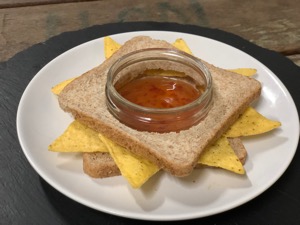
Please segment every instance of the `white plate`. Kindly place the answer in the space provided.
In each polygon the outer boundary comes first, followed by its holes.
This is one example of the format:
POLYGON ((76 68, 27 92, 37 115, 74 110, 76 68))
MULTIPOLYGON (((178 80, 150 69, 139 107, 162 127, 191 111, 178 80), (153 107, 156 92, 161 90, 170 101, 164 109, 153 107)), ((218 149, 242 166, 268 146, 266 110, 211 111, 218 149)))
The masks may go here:
POLYGON ((82 161, 79 154, 64 154, 54 153, 47 150, 48 145, 63 132, 72 120, 70 116, 62 111, 58 105, 57 99, 50 91, 51 87, 63 80, 77 76, 99 64, 104 60, 104 53, 103 38, 96 39, 76 47, 59 56, 45 66, 32 80, 26 89, 20 102, 17 115, 17 128, 19 139, 25 155, 32 166, 42 178, 59 191, 70 198, 92 208, 108 213, 125 217, 149 220, 181 220, 202 217, 219 213, 241 205, 257 196, 270 187, 283 173, 291 162, 297 147, 299 136, 299 120, 295 105, 288 91, 277 77, 259 61, 239 50, 223 43, 211 39, 189 34, 172 32, 153 31, 125 33, 111 36, 121 44, 135 35, 146 35, 172 42, 177 38, 183 38, 188 44, 195 55, 217 66, 224 68, 250 67, 257 69, 258 73, 256 77, 263 85, 262 97, 254 106, 258 111, 269 118, 281 121, 282 127, 265 135, 251 138, 245 138, 244 142, 249 154, 245 167, 248 175, 242 176, 221 170, 209 168, 196 170, 192 175, 186 178, 176 178, 160 172, 139 190, 133 190, 122 177, 116 177, 104 179, 93 179, 84 174, 82 170, 82 161))

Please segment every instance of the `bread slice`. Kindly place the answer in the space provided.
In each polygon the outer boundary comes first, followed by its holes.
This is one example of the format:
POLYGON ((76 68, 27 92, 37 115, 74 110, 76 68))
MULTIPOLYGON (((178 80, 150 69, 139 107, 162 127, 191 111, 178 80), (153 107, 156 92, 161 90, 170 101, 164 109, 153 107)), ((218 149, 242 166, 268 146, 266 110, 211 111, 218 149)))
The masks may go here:
POLYGON ((93 153, 83 153, 83 169, 85 173, 94 178, 101 178, 117 176, 121 174, 119 169, 118 167, 109 153, 105 152, 97 152, 93 153))
MULTIPOLYGON (((103 178, 117 176, 121 175, 121 173, 118 167, 109 153, 97 152, 93 153, 83 153, 83 169, 86 174, 94 178, 103 178)), ((230 144, 235 153, 243 165, 245 164, 246 156, 247 156, 247 152, 240 138, 228 138, 230 144)), ((198 166, 195 167, 198 168, 198 166)))
POLYGON ((209 68, 213 81, 213 105, 208 114, 199 124, 177 133, 173 132, 161 134, 153 132, 137 131, 123 124, 110 114, 106 107, 105 88, 107 72, 112 63, 124 55, 135 50, 150 48, 175 48, 170 44, 161 40, 156 40, 143 36, 138 36, 128 41, 114 54, 100 65, 82 75, 65 87, 58 97, 59 104, 63 110, 70 113, 78 120, 137 155, 148 159, 163 169, 176 176, 185 176, 191 173, 196 164, 201 152, 210 144, 217 140, 236 120, 252 102, 260 96, 261 86, 257 80, 218 68, 210 64, 203 62, 209 68))
POLYGON ((229 143, 232 148, 234 151, 236 155, 239 159, 244 166, 247 156, 247 152, 241 139, 239 138, 228 138, 229 143))

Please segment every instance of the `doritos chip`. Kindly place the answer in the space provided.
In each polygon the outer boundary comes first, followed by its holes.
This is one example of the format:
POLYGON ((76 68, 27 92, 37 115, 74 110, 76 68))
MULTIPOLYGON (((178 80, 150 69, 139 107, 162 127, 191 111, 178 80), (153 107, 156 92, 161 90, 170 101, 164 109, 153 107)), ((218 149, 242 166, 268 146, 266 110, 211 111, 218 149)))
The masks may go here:
POLYGON ((107 149, 105 144, 99 139, 98 134, 97 132, 91 129, 79 122, 75 120, 68 127, 62 135, 57 138, 54 142, 50 144, 48 148, 50 151, 61 152, 108 152, 108 149, 107 149))
POLYGON ((59 95, 60 93, 65 87, 66 86, 76 78, 73 78, 63 81, 60 83, 51 88, 52 93, 56 94, 54 95, 59 95))
POLYGON ((270 120, 265 117, 259 113, 254 109, 250 106, 240 117, 229 129, 224 135, 227 137, 235 137, 250 136, 264 133, 272 130, 282 125, 281 124, 281 123, 277 121, 270 120))
POLYGON ((182 38, 178 38, 180 39, 176 39, 174 43, 172 45, 178 49, 192 55, 192 52, 186 43, 182 38))
POLYGON ((105 58, 107 59, 119 49, 122 46, 111 38, 112 37, 107 36, 105 37, 104 38, 104 48, 105 58))
POLYGON ((103 141, 109 150, 110 154, 114 160, 121 172, 122 176, 124 176, 133 188, 138 188, 142 186, 145 182, 157 172, 159 171, 159 168, 154 164, 147 160, 134 155, 121 146, 116 144, 110 140, 104 137, 103 135, 99 134, 100 139, 103 141))
POLYGON ((226 69, 229 71, 237 73, 244 76, 252 76, 256 74, 257 72, 257 70, 252 68, 239 68, 235 69, 226 69))
POLYGON ((204 150, 204 151, 201 155, 198 162, 204 165, 222 168, 239 174, 245 174, 245 171, 242 164, 231 147, 226 137, 222 137, 212 145, 204 150))

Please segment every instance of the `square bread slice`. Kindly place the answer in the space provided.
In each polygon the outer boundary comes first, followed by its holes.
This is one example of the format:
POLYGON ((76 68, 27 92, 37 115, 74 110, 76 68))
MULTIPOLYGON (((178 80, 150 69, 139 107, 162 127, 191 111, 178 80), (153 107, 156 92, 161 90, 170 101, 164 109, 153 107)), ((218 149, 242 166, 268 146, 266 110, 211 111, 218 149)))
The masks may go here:
POLYGON ((136 50, 150 48, 175 48, 166 41, 157 40, 144 36, 139 36, 133 38, 125 43, 118 51, 100 65, 85 73, 77 78, 64 88, 58 97, 59 104, 63 110, 72 114, 74 118, 78 120, 137 155, 148 159, 164 170, 176 176, 185 176, 191 173, 196 164, 201 153, 207 146, 215 141, 229 128, 251 103, 259 97, 261 92, 261 85, 257 80, 234 73, 214 66, 208 63, 203 62, 211 72, 213 83, 213 105, 208 114, 200 123, 188 129, 179 132, 159 133, 134 130, 118 121, 107 109, 106 104, 105 89, 107 73, 112 63, 124 55, 136 50))

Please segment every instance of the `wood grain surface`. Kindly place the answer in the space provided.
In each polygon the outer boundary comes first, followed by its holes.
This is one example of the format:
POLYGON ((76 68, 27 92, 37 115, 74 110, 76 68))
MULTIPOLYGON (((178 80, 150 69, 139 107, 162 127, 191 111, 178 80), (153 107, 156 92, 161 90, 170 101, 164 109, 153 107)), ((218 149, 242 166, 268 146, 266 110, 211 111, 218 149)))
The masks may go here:
POLYGON ((288 57, 300 66, 300 5, 294 0, 284 0, 262 1, 256 0, 250 1, 230 0, 190 0, 182 1, 160 0, 145 1, 141 0, 105 0, 101 1, 43 0, 0 0, 0 61, 6 61, 17 53, 37 43, 43 42, 52 37, 68 31, 73 31, 96 25, 119 22, 142 21, 173 22, 184 24, 189 24, 212 28, 220 29, 240 36, 262 47, 279 52, 288 57))

